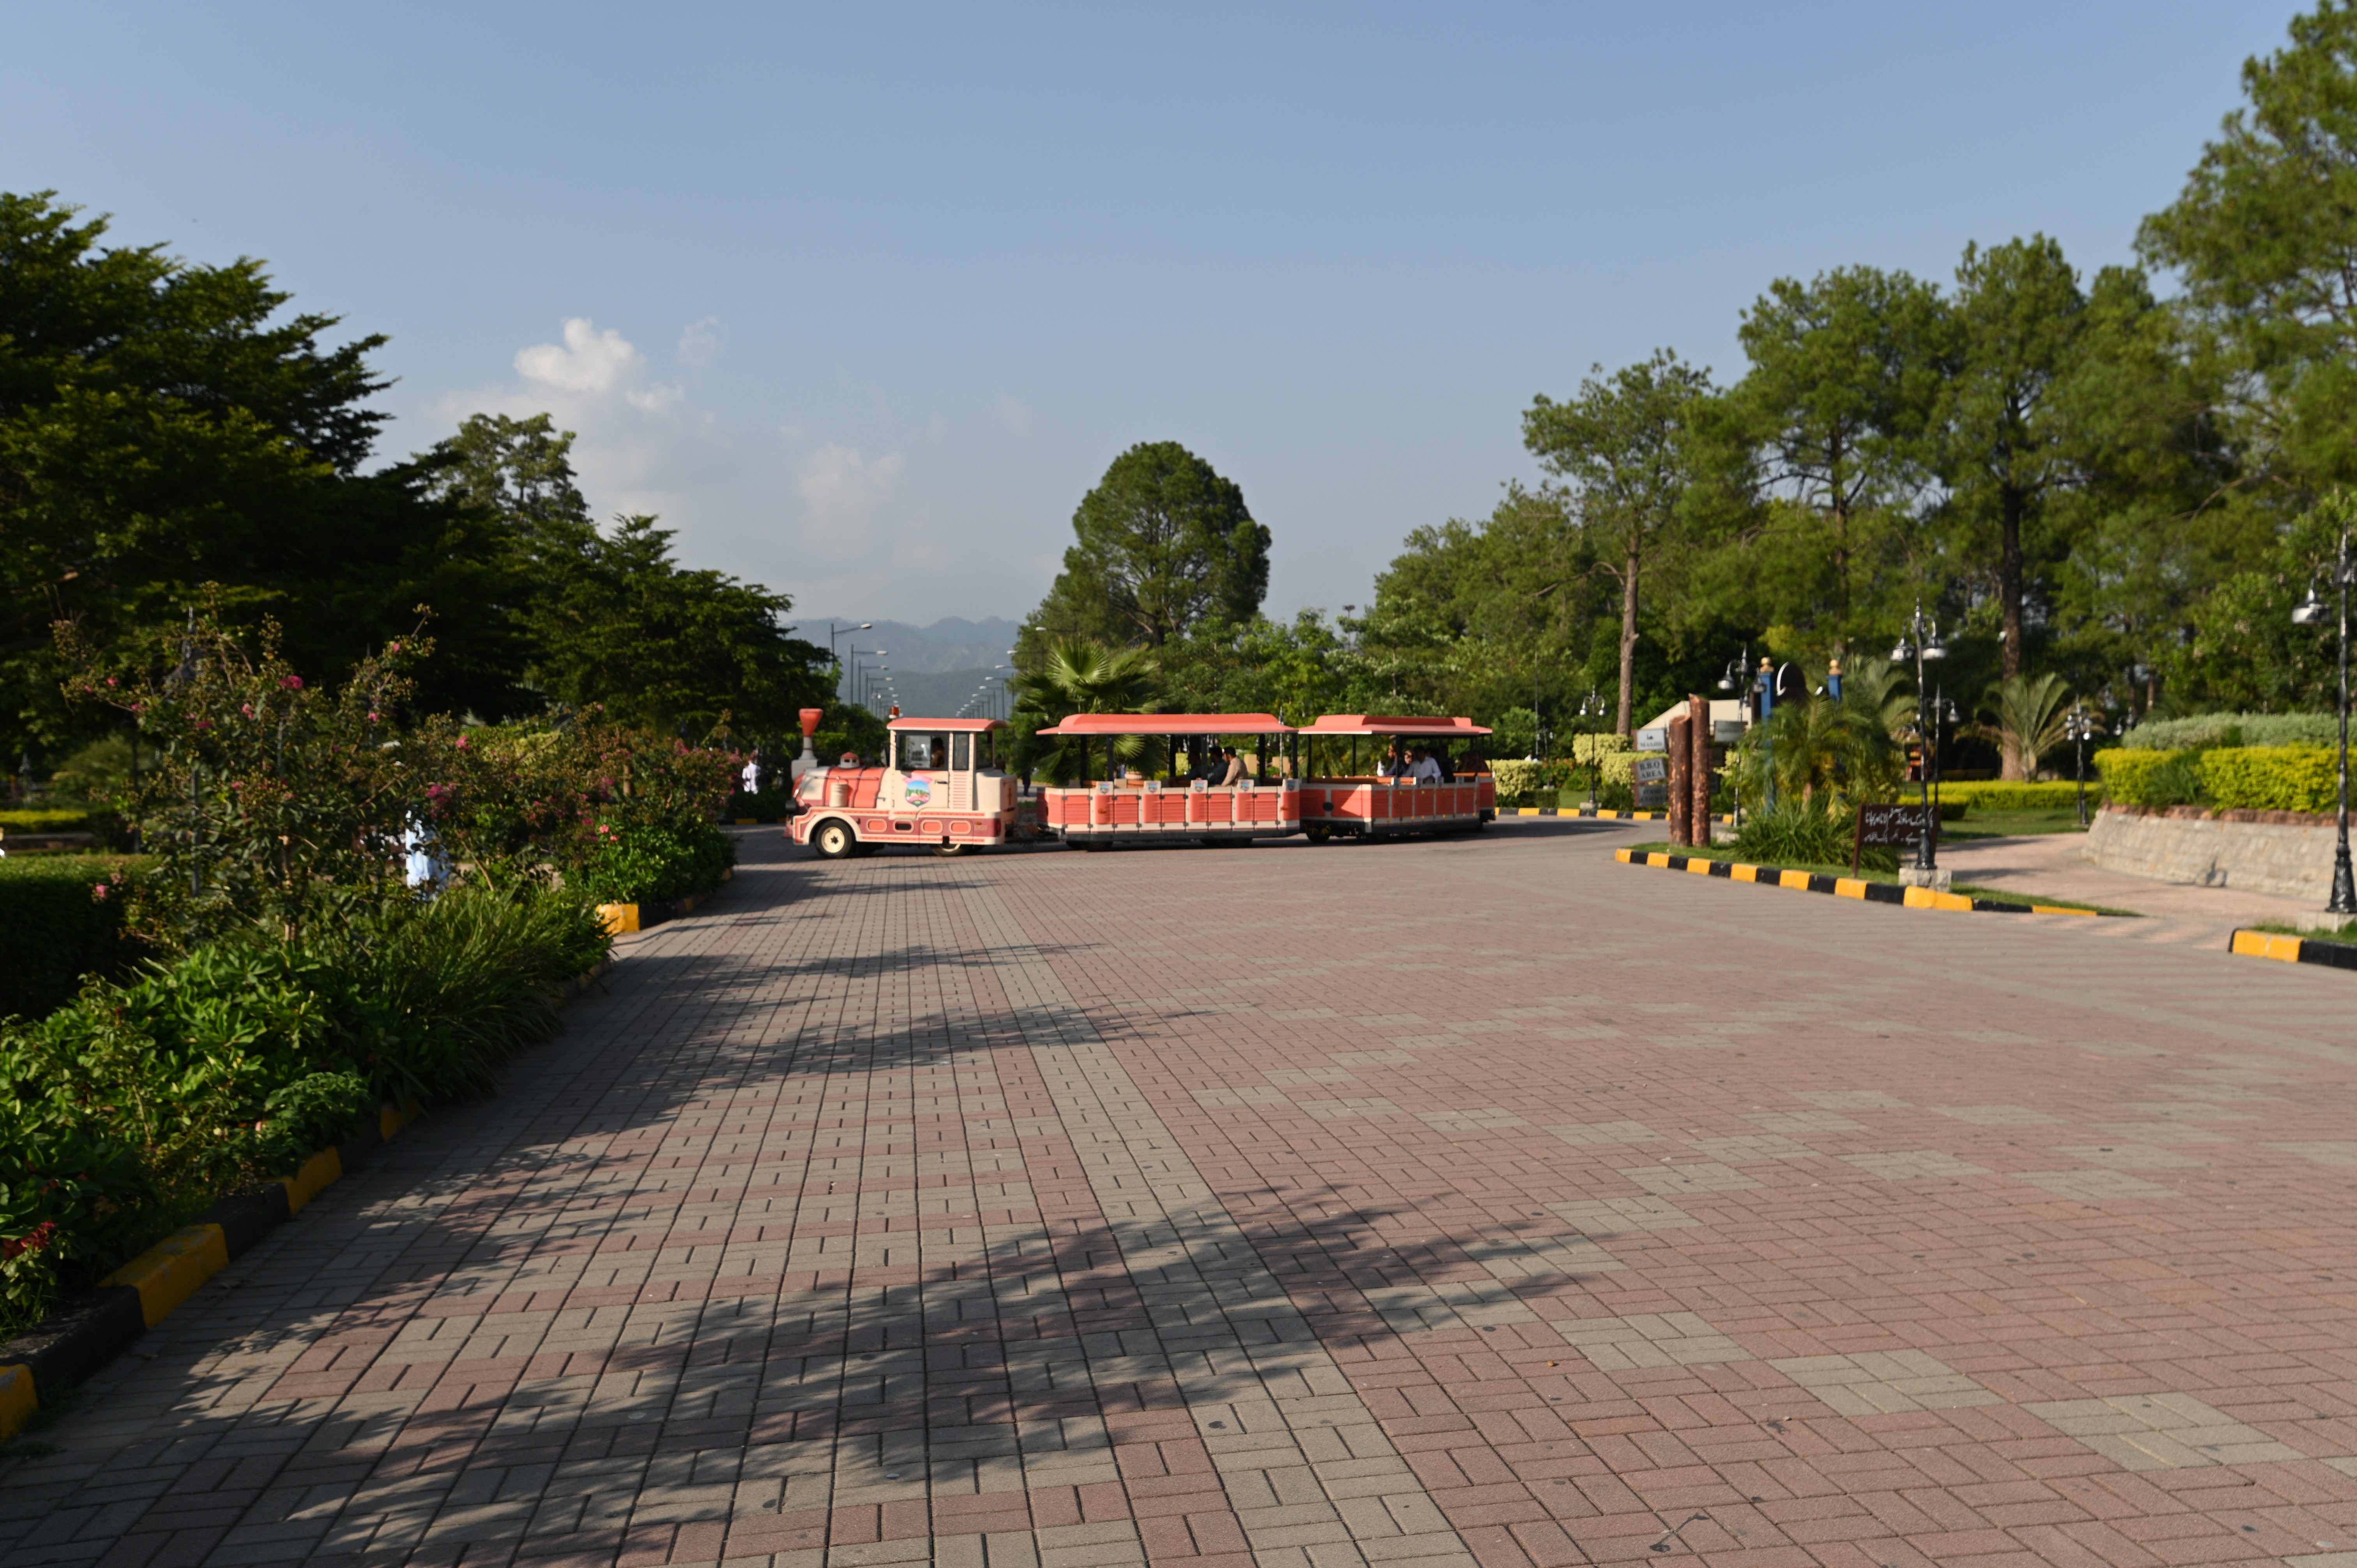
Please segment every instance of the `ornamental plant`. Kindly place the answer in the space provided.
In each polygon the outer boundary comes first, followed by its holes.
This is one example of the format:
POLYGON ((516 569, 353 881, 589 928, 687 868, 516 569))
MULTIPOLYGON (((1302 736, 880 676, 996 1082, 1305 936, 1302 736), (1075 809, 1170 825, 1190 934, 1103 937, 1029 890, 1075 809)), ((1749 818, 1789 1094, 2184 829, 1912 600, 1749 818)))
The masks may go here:
POLYGON ((230 929, 260 923, 295 942, 313 921, 356 897, 380 899, 399 884, 403 834, 425 809, 433 784, 450 771, 457 727, 447 718, 415 719, 406 713, 414 689, 411 670, 431 651, 423 637, 396 639, 361 661, 337 689, 309 682, 282 654, 277 624, 265 621, 251 646, 207 612, 192 612, 186 628, 113 658, 77 646, 70 628, 60 640, 83 667, 68 693, 126 711, 154 757, 113 801, 152 864, 132 890, 127 926, 141 939, 166 951, 185 951, 230 929))

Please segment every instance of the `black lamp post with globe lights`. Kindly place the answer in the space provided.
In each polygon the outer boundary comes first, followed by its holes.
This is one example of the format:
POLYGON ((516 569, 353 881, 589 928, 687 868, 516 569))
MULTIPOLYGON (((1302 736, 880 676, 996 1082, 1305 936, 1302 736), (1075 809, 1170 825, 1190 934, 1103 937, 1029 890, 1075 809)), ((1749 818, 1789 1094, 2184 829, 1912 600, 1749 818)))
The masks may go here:
POLYGON ((2065 721, 2065 736, 2073 742, 2076 755, 2076 824, 2082 829, 2088 827, 2088 813, 2086 800, 2085 743, 2103 732, 2102 721, 2087 708, 2083 698, 2075 702, 2065 721))
MULTIPOLYGON (((2353 879, 2349 836, 2349 597, 2352 580, 2357 580, 2357 567, 2352 567, 2350 530, 2344 523, 2330 576, 2337 596, 2338 657, 2338 727, 2337 838, 2331 891, 2326 912, 2344 916, 2357 915, 2357 879, 2353 879)), ((2295 625, 2310 626, 2324 624, 2332 611, 2312 585, 2305 600, 2292 613, 2295 625)))
POLYGON ((1919 778, 1921 798, 1922 827, 1918 839, 1916 869, 1927 875, 1936 870, 1936 832, 1930 793, 1939 718, 1937 699, 1926 696, 1926 662, 1944 660, 1946 651, 1935 619, 1925 617, 1919 599, 1901 638, 1891 652, 1893 662, 1915 661, 1918 700, 1916 731, 1924 750, 1919 778))

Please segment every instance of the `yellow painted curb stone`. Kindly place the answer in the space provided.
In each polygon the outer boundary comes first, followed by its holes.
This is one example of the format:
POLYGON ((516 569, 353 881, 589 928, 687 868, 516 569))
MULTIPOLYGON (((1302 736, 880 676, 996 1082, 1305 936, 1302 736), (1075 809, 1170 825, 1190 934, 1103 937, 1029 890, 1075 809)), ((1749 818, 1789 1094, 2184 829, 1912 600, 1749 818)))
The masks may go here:
POLYGON ((214 1273, 226 1267, 229 1261, 224 1232, 218 1224, 190 1226, 174 1233, 102 1281, 102 1285, 130 1286, 139 1292, 144 1320, 149 1328, 157 1326, 214 1273))

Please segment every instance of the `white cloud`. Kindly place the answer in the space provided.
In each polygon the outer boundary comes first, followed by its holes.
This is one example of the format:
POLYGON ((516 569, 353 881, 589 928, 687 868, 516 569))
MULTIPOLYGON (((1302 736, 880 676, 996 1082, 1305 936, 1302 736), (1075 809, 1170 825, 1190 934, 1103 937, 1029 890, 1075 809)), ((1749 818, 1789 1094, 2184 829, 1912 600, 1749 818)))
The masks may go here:
POLYGON ((531 345, 514 355, 515 383, 449 394, 432 405, 435 414, 455 424, 478 412, 522 417, 546 412, 560 429, 575 432, 574 464, 590 502, 601 513, 648 511, 689 527, 712 509, 708 493, 734 466, 729 444, 714 414, 693 407, 683 386, 653 379, 646 355, 615 328, 598 329, 587 317, 564 322, 560 342, 531 345))
POLYGON ((707 316, 689 324, 682 332, 675 354, 680 363, 697 368, 707 367, 716 361, 726 347, 722 324, 718 317, 707 316))
POLYGON ((857 449, 829 441, 799 460, 794 487, 802 505, 802 542, 807 552, 830 561, 856 566, 931 567, 945 560, 940 547, 927 537, 926 519, 909 507, 902 492, 907 466, 900 453, 888 453, 870 462, 857 449))

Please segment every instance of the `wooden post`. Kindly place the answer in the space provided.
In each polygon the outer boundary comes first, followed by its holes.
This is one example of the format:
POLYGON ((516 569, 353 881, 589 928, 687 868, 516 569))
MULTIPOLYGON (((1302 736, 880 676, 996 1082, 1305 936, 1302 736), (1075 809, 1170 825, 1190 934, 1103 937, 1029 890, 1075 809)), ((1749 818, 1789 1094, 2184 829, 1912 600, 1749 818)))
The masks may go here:
POLYGON ((1668 767, 1667 799, 1671 843, 1684 847, 1695 843, 1691 833, 1691 789, 1688 777, 1691 769, 1690 717, 1684 714, 1674 716, 1669 725, 1667 758, 1668 767))
POLYGON ((1706 847, 1712 842, 1710 797, 1712 792, 1711 747, 1712 734, 1708 700, 1704 696, 1689 694, 1689 741, 1693 750, 1689 773, 1692 793, 1689 813, 1689 843, 1706 847))

